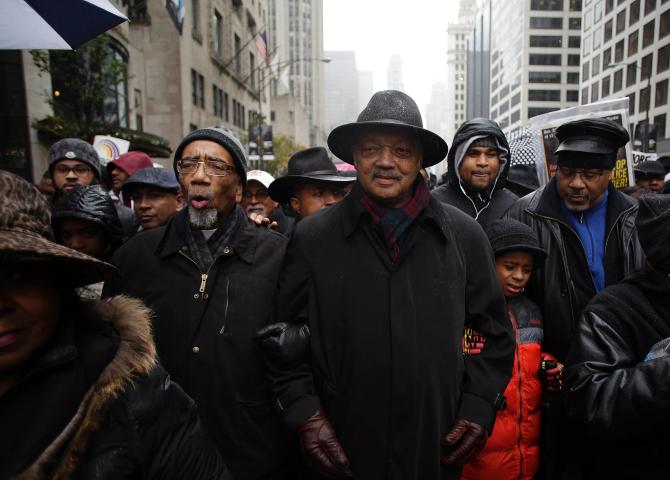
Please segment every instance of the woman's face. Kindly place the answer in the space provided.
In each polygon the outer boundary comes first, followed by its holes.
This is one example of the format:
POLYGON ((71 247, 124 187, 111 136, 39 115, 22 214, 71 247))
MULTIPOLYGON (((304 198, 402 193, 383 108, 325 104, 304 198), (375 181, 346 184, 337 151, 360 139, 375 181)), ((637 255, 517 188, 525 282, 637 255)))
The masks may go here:
POLYGON ((60 313, 61 297, 55 283, 47 272, 47 265, 17 264, 0 264, 0 375, 10 375, 16 372, 47 343, 55 331, 60 313))

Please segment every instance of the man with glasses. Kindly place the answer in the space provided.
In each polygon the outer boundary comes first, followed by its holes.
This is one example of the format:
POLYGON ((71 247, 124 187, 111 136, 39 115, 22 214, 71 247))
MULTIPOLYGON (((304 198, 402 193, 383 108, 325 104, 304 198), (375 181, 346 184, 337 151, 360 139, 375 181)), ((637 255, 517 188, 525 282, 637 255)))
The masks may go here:
MULTIPOLYGON (((559 143, 556 153, 558 157, 556 174, 546 186, 524 197, 511 207, 507 215, 529 225, 537 234, 542 247, 548 254, 546 262, 532 277, 527 288, 529 295, 542 307, 544 324, 544 350, 564 362, 583 309, 590 300, 606 286, 614 284, 643 266, 644 259, 635 228, 637 205, 635 201, 615 188, 610 181, 618 150, 630 140, 628 132, 615 122, 597 117, 569 122, 558 127, 556 133, 559 143)), ((565 459, 556 459, 551 448, 543 448, 541 470, 560 472, 565 459)), ((554 416, 564 428, 563 413, 555 411, 543 417, 543 435, 546 441, 547 420, 554 416)), ((564 429, 553 438, 559 445, 566 445, 564 429)), ((556 402, 551 408, 558 408, 561 402, 556 402)))
POLYGON ((48 157, 49 172, 52 178, 55 191, 52 201, 52 205, 63 192, 99 183, 100 175, 100 161, 97 153, 91 145, 83 140, 75 138, 67 138, 54 143, 49 150, 48 157))
POLYGON ((272 398, 264 376, 263 361, 253 339, 253 334, 271 320, 275 288, 287 240, 280 234, 252 224, 238 204, 247 181, 245 150, 237 137, 229 129, 209 127, 193 131, 186 136, 175 150, 174 167, 187 203, 166 225, 137 234, 118 251, 113 260, 121 272, 121 277, 105 285, 104 295, 124 293, 144 300, 155 312, 153 329, 159 356, 166 370, 197 403, 204 426, 213 438, 235 479, 296 478, 286 465, 290 442, 273 407, 272 398))

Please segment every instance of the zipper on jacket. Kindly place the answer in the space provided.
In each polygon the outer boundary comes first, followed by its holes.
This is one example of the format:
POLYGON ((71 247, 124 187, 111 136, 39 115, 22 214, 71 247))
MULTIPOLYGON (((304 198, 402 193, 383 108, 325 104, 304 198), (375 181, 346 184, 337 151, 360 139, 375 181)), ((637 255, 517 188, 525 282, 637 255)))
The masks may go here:
POLYGON ((518 428, 517 447, 519 455, 519 462, 520 469, 518 478, 522 478, 523 474, 523 455, 521 447, 522 433, 523 408, 522 389, 522 371, 519 346, 520 342, 520 334, 518 324, 511 308, 509 308, 509 317, 513 324, 513 327, 515 331, 515 351, 517 362, 518 379, 517 386, 519 399, 518 424, 518 428))
POLYGON ((226 294, 224 313, 224 317, 221 328, 219 332, 220 335, 224 334, 225 329, 227 321, 228 312, 229 306, 229 290, 230 280, 228 277, 226 280, 225 296, 226 294))
POLYGON ((212 268, 216 263, 216 261, 203 273, 200 268, 200 267, 194 260, 181 250, 178 250, 180 254, 194 265, 200 273, 201 279, 199 288, 196 294, 195 299, 200 298, 205 301, 207 300, 208 296, 206 292, 206 285, 209 274, 212 268))

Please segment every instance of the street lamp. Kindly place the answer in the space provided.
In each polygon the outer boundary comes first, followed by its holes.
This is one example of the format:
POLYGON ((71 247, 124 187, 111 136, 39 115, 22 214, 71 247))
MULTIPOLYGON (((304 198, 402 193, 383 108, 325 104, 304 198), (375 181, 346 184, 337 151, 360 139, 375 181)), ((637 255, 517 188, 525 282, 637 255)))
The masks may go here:
MULTIPOLYGON (((264 169, 263 158, 264 149, 263 140, 263 132, 262 128, 263 124, 262 105, 262 97, 261 93, 270 83, 273 79, 272 75, 269 75, 267 80, 258 86, 258 111, 255 116, 255 121, 257 128, 257 141, 259 169, 264 169)), ((280 69, 289 65, 302 62, 313 62, 331 63, 331 58, 325 57, 323 58, 302 58, 287 60, 276 64, 275 68, 280 69)), ((265 64, 263 63, 253 69, 250 73, 242 82, 244 84, 258 70, 262 68, 265 64)))
MULTIPOLYGON (((650 116, 651 98, 651 71, 649 71, 647 78, 647 94, 648 96, 646 104, 645 115, 646 121, 646 125, 643 131, 643 151, 647 153, 648 147, 648 136, 650 125, 650 121, 649 114, 650 116)), ((642 65, 638 65, 637 62, 633 63, 611 63, 606 66, 605 65, 605 69, 611 69, 615 67, 627 67, 631 65, 635 65, 636 69, 640 70, 641 75, 643 73, 643 69, 642 65)))

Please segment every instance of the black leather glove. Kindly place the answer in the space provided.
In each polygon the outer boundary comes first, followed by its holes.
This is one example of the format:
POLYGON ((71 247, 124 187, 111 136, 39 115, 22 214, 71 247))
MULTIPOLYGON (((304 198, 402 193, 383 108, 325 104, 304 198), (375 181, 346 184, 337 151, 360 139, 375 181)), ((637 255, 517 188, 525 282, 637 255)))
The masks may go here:
POLYGON ((297 429, 303 453, 310 465, 319 473, 329 479, 353 478, 353 474, 350 468, 349 461, 336 436, 331 424, 321 412, 318 411, 297 429))
POLYGON ((483 448, 487 442, 488 436, 486 429, 478 424, 460 418, 455 421, 454 425, 442 442, 447 446, 454 449, 442 458, 442 463, 446 465, 462 465, 473 459, 483 448))
POLYGON ((290 324, 281 322, 269 325, 258 331, 255 336, 259 343, 266 357, 271 361, 276 362, 285 367, 295 367, 303 360, 309 348, 310 333, 307 324, 290 324))

